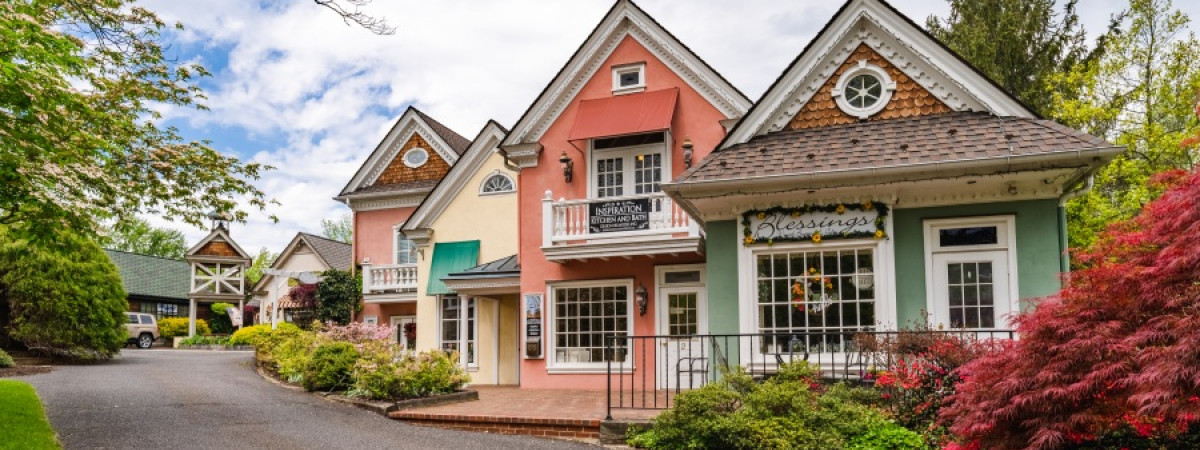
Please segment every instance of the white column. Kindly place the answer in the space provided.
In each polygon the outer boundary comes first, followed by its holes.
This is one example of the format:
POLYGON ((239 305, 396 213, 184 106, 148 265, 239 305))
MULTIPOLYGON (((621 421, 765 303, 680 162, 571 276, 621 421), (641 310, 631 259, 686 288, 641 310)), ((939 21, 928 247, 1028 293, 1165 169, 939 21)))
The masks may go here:
POLYGON ((189 327, 188 336, 190 337, 195 336, 196 330, 196 313, 197 303, 194 298, 190 298, 189 301, 189 327))
POLYGON ((362 268, 362 293, 365 294, 371 293, 369 287, 371 284, 371 264, 365 261, 361 264, 362 268))
POLYGON ((546 190, 543 202, 542 216, 543 222, 543 247, 548 247, 552 245, 553 223, 554 219, 552 194, 550 190, 546 190))
POLYGON ((460 350, 459 362, 462 367, 466 368, 468 364, 467 359, 468 331, 468 313, 467 309, 469 296, 459 296, 460 303, 459 308, 460 319, 458 324, 459 328, 459 341, 458 346, 460 350))
POLYGON ((242 323, 238 325, 239 330, 244 324, 245 319, 246 319, 244 311, 244 295, 243 298, 239 300, 238 307, 238 312, 240 316, 241 314, 242 319, 242 323))

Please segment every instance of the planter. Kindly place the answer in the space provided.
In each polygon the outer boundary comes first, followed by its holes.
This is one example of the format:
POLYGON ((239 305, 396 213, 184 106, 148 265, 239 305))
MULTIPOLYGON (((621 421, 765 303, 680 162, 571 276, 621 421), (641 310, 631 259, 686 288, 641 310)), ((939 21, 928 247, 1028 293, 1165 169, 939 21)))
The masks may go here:
POLYGON ((417 398, 401 400, 395 402, 395 407, 388 409, 389 412, 393 411, 436 406, 478 400, 478 392, 471 390, 464 390, 446 394, 441 394, 428 397, 417 398))

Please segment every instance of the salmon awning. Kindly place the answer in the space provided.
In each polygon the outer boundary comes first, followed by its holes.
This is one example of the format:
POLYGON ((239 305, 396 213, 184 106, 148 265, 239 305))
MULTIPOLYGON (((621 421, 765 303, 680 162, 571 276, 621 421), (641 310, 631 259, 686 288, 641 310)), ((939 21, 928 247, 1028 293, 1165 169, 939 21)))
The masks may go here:
POLYGON ((606 98, 581 101, 578 113, 568 139, 572 141, 634 134, 666 130, 670 128, 678 95, 678 87, 656 91, 622 95, 606 98))

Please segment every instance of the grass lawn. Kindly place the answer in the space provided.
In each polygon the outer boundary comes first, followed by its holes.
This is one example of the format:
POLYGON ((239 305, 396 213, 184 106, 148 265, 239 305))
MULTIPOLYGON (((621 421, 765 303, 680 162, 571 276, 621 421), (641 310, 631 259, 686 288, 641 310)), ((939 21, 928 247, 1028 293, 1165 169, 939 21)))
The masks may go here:
POLYGON ((46 418, 41 402, 32 386, 22 381, 0 379, 0 449, 61 449, 55 434, 46 418))

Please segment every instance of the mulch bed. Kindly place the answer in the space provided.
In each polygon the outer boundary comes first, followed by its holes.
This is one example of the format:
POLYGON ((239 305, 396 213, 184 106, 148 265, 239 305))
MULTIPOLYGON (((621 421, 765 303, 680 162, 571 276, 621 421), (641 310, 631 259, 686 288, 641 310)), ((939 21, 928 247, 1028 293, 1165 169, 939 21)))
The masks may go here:
POLYGON ((0 368, 0 378, 10 377, 14 377, 47 373, 51 371, 53 367, 47 366, 16 366, 18 367, 4 368, 0 368))

